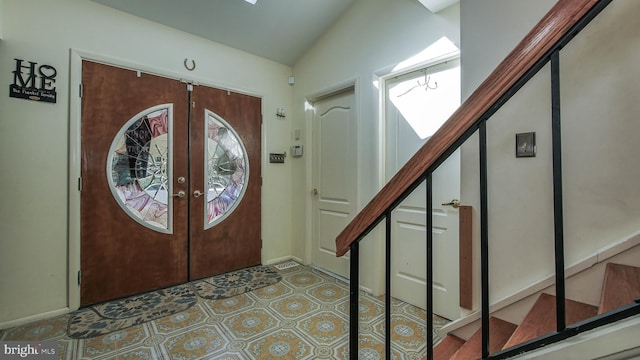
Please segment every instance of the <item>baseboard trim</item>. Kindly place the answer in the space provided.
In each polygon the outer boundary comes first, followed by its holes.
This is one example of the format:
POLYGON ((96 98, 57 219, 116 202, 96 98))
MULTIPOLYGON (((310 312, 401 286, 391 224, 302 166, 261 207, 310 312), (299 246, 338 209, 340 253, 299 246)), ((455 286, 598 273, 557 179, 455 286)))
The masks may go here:
POLYGON ((18 326, 24 325, 32 322, 46 319, 57 316, 66 314, 72 311, 69 307, 59 309, 34 315, 23 317, 21 318, 0 323, 0 329, 5 329, 13 327, 18 326))

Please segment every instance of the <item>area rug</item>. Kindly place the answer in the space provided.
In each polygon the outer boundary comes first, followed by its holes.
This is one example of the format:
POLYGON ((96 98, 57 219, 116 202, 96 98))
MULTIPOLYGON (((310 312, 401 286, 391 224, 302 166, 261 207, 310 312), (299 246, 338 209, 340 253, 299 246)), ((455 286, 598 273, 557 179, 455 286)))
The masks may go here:
POLYGON ((207 299, 215 300, 230 297, 271 285, 275 284, 282 279, 281 275, 269 267, 265 266, 257 266, 249 268, 230 272, 194 282, 192 284, 198 296, 207 299))
POLYGON ((71 315, 67 331, 70 338, 90 338, 106 334, 184 311, 196 304, 197 298, 189 283, 168 288, 92 306, 78 310, 71 315))

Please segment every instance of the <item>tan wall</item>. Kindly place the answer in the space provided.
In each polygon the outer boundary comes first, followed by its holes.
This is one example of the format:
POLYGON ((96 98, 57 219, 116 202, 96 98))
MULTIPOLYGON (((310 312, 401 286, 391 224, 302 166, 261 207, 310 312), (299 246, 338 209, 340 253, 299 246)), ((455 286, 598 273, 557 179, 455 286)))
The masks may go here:
MULTIPOLYGON (((13 82, 14 57, 54 66, 58 71, 56 85, 58 93, 58 104, 47 104, 8 97, 5 91, 0 99, 0 183, 5 191, 0 210, 0 327, 65 311, 77 301, 74 289, 75 267, 68 271, 68 264, 78 266, 79 251, 69 256, 68 249, 78 246, 74 221, 67 214, 77 215, 76 203, 69 203, 69 170, 77 166, 77 153, 70 161, 69 138, 70 118, 70 94, 75 95, 76 84, 70 84, 70 48, 149 67, 163 72, 220 87, 235 89, 263 97, 264 126, 263 131, 263 152, 288 150, 290 129, 289 116, 285 122, 276 118, 274 110, 280 106, 290 110, 292 91, 287 82, 292 68, 122 13, 87 0, 9 0, 3 2, 2 13, 3 39, 0 43, 0 82, 5 88, 13 82), (197 61, 197 69, 190 73, 182 66, 185 57, 197 61)), ((290 256, 291 230, 291 164, 271 166, 263 158, 263 198, 263 263, 290 256)))
MULTIPOLYGON (((310 150, 311 125, 304 108, 305 99, 316 96, 347 83, 356 83, 356 108, 358 127, 358 209, 362 209, 383 185, 383 159, 381 154, 378 89, 374 83, 379 77, 389 73, 399 64, 413 57, 441 38, 446 37, 457 45, 459 41, 459 8, 455 5, 436 14, 431 13, 416 0, 367 0, 356 2, 342 18, 301 59, 294 67, 296 82, 294 89, 295 128, 300 128, 305 136, 301 139, 306 148, 310 150)), ((297 257, 310 260, 311 215, 309 211, 311 200, 311 156, 306 156, 302 161, 296 161, 293 170, 294 181, 293 198, 307 203, 307 207, 294 212, 292 254, 297 257)), ((384 254, 373 232, 362 244, 361 259, 368 259, 363 266, 361 283, 367 288, 375 288, 384 254)))

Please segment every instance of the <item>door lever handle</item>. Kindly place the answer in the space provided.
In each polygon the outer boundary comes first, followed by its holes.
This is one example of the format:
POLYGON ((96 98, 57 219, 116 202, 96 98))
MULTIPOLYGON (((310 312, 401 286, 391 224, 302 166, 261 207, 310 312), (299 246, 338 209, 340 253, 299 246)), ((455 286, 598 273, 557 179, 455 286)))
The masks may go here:
POLYGON ((196 190, 193 192, 193 196, 196 198, 200 197, 200 196, 204 195, 204 193, 198 190, 196 190))
POLYGON ((185 197, 186 194, 185 191, 180 191, 176 194, 171 195, 174 197, 182 198, 185 197))
POLYGON ((447 203, 443 203, 440 205, 445 206, 452 206, 454 208, 459 208, 459 207, 461 204, 460 200, 456 199, 453 199, 451 202, 447 203))

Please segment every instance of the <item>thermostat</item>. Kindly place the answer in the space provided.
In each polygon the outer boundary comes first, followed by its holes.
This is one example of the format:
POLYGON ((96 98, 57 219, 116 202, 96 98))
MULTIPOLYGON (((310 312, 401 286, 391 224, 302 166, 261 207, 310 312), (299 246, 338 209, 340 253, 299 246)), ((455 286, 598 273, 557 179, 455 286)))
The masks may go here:
POLYGON ((301 157, 303 154, 303 146, 301 145, 295 145, 291 146, 291 153, 293 157, 301 157))

